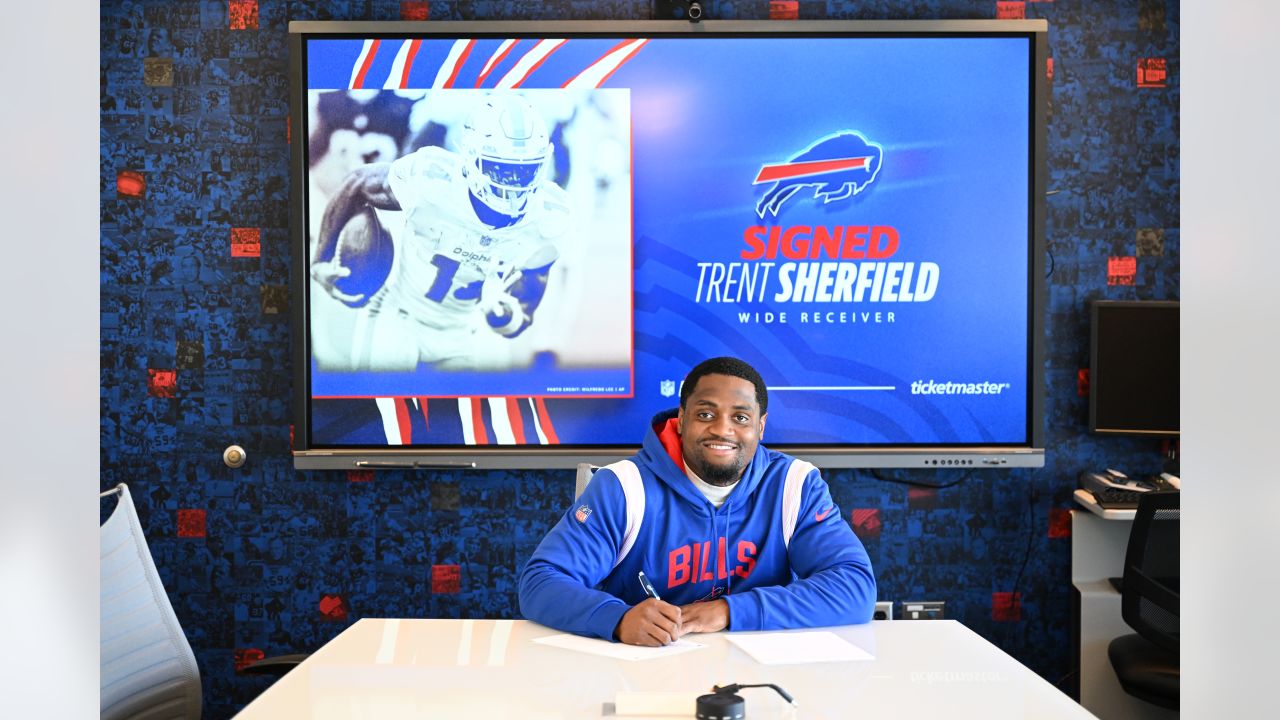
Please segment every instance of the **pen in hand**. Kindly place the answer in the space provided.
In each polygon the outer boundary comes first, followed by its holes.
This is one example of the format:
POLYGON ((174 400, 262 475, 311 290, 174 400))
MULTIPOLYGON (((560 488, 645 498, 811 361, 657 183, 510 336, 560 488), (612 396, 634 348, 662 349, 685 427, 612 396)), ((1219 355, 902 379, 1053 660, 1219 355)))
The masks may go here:
POLYGON ((645 574, 643 570, 638 572, 638 578, 646 595, 656 600, 660 600, 660 598, 652 584, 645 574))
POLYGON ((654 587, 643 571, 638 571, 638 579, 646 595, 655 602, 644 601, 634 606, 624 614, 618 624, 615 634, 619 641, 631 644, 650 646, 663 646, 675 642, 684 634, 681 624, 681 608, 662 601, 654 587))

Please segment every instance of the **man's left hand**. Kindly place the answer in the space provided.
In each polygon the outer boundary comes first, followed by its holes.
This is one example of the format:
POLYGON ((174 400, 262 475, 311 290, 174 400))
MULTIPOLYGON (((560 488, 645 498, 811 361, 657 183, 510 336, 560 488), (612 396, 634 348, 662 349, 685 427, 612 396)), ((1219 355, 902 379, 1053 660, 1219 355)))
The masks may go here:
POLYGON ((715 632, 726 629, 729 623, 729 608, 726 600, 720 599, 709 601, 698 602, 681 606, 681 621, 683 628, 683 633, 692 633, 715 632))

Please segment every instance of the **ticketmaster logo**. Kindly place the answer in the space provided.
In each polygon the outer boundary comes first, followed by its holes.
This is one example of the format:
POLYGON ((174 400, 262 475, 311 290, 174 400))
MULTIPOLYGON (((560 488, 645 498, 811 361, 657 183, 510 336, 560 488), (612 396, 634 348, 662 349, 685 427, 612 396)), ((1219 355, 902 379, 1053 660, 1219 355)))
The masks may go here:
POLYGON ((911 394, 916 395, 996 395, 1011 387, 1011 383, 994 383, 990 382, 968 383, 942 382, 917 380, 911 383, 911 394))

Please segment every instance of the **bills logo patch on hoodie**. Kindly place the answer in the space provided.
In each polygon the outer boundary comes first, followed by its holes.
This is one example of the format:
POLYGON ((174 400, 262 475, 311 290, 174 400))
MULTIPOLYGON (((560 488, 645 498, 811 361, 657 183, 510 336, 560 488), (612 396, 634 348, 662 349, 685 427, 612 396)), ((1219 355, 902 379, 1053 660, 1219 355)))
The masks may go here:
POLYGON ((585 523, 592 511, 588 506, 582 504, 575 512, 575 518, 581 523, 585 523))

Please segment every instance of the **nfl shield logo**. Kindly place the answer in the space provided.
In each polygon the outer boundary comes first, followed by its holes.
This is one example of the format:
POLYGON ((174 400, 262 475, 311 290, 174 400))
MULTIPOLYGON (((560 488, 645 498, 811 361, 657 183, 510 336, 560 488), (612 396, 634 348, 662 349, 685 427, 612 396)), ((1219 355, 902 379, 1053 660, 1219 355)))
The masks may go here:
POLYGON ((660 383, 660 392, 663 397, 672 397, 675 393, 676 388, 674 380, 662 380, 660 383))
POLYGON ((575 515, 576 519, 581 523, 585 523, 592 511, 588 506, 582 505, 576 510, 575 515))

